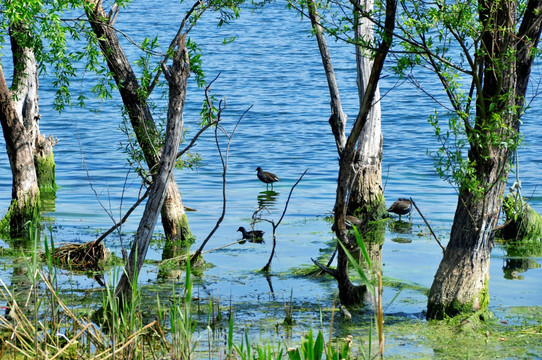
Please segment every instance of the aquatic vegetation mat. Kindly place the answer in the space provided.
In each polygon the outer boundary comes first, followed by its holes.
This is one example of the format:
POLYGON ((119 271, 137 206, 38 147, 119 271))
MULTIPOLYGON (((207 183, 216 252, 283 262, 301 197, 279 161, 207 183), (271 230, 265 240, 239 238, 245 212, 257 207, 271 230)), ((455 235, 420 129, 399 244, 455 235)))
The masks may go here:
POLYGON ((102 242, 91 241, 81 244, 68 243, 52 250, 51 255, 53 262, 60 267, 67 268, 77 271, 95 271, 102 270, 106 261, 110 256, 102 242))

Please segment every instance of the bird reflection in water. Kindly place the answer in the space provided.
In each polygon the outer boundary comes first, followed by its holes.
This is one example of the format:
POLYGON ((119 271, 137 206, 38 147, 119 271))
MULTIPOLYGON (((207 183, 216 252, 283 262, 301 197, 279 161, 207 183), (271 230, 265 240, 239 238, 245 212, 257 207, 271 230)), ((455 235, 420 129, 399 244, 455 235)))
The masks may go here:
POLYGON ((258 206, 260 209, 267 208, 269 209, 274 207, 275 204, 278 197, 279 193, 272 190, 270 191, 264 191, 260 192, 257 198, 258 202, 258 206))
POLYGON ((389 223, 388 227, 390 231, 390 232, 398 234, 408 234, 412 233, 412 229, 413 225, 411 222, 407 222, 398 220, 399 221, 393 221, 389 223))

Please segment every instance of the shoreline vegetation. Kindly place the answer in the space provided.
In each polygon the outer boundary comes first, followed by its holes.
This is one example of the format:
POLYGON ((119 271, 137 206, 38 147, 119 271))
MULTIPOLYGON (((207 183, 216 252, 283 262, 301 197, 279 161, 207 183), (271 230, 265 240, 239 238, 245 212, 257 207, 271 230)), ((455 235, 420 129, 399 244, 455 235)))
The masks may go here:
MULTIPOLYGON (((382 312, 366 307, 343 309, 334 302, 330 307, 319 302, 307 303, 297 301, 294 289, 289 299, 240 303, 219 295, 201 296, 199 284, 194 292, 194 270, 188 266, 184 272, 184 286, 178 289, 171 282, 162 284, 160 289, 147 284, 132 287, 133 294, 129 304, 119 305, 114 295, 114 285, 119 276, 118 270, 110 270, 108 280, 101 289, 59 289, 57 274, 58 270, 51 255, 54 246, 45 235, 43 257, 38 246, 41 241, 35 233, 32 255, 13 258, 14 273, 20 273, 11 286, 0 280, 1 311, 0 318, 0 359, 34 358, 39 359, 104 359, 108 358, 135 359, 169 358, 174 359, 317 359, 428 358, 534 358, 542 356, 542 306, 513 307, 509 309, 505 318, 495 319, 490 312, 476 313, 468 317, 426 322, 422 313, 417 318, 410 315, 386 313, 386 303, 382 312), (379 312, 383 320, 379 329, 379 312)), ((382 292, 382 280, 379 285, 376 277, 367 279, 367 284, 376 294, 382 292)), ((411 287, 410 290, 427 293, 427 289, 411 287)), ((409 284, 394 284, 406 289, 409 284)), ((384 279, 387 287, 393 280, 384 279)))

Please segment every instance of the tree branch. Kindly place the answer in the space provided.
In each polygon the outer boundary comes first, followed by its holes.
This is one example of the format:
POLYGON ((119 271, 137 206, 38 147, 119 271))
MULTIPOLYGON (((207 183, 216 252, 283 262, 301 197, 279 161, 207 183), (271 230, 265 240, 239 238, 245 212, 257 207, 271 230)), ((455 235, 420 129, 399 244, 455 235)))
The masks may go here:
POLYGON ((267 273, 270 269, 271 263, 275 253, 276 243, 276 229, 280 224, 284 217, 286 213, 290 199, 292 195, 294 189, 299 183, 306 173, 307 173, 308 169, 306 169, 295 183, 290 190, 288 197, 286 202, 281 216, 276 224, 272 221, 264 219, 260 219, 267 221, 271 223, 273 227, 273 245, 271 253, 267 264, 260 270, 267 273))
MULTIPOLYGON (((191 261, 192 263, 197 260, 209 240, 218 229, 225 216, 226 208, 226 176, 228 163, 229 149, 235 132, 244 115, 252 108, 252 106, 245 110, 237 122, 230 136, 222 129, 221 129, 226 135, 228 137, 228 141, 225 160, 222 153, 218 139, 218 135, 219 125, 215 129, 215 141, 223 167, 222 178, 222 196, 223 198, 221 214, 214 227, 191 257, 191 261)), ((211 84, 217 79, 215 78, 205 89, 209 112, 212 112, 212 106, 211 99, 209 95, 209 91, 211 84)), ((223 109, 219 104, 219 111, 217 115, 216 122, 220 122, 220 116, 223 109)))

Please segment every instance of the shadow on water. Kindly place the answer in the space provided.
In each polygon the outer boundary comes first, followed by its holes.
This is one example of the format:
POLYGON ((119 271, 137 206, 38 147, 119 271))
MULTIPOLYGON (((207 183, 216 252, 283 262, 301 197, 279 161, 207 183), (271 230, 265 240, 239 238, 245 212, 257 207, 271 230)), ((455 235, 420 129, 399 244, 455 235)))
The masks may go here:
POLYGON ((274 291, 271 277, 268 273, 264 273, 264 275, 269 287, 269 293, 271 297, 272 300, 276 300, 275 292, 274 291))
POLYGON ((525 272, 530 269, 536 269, 542 267, 535 259, 531 258, 506 258, 504 262, 503 268, 504 278, 510 280, 523 280, 524 276, 519 274, 525 272))
POLYGON ((521 241, 505 242, 504 247, 506 254, 503 265, 504 278, 511 280, 523 280, 524 276, 519 274, 532 269, 537 269, 541 267, 535 258, 542 256, 542 242, 538 239, 533 241, 521 241))

